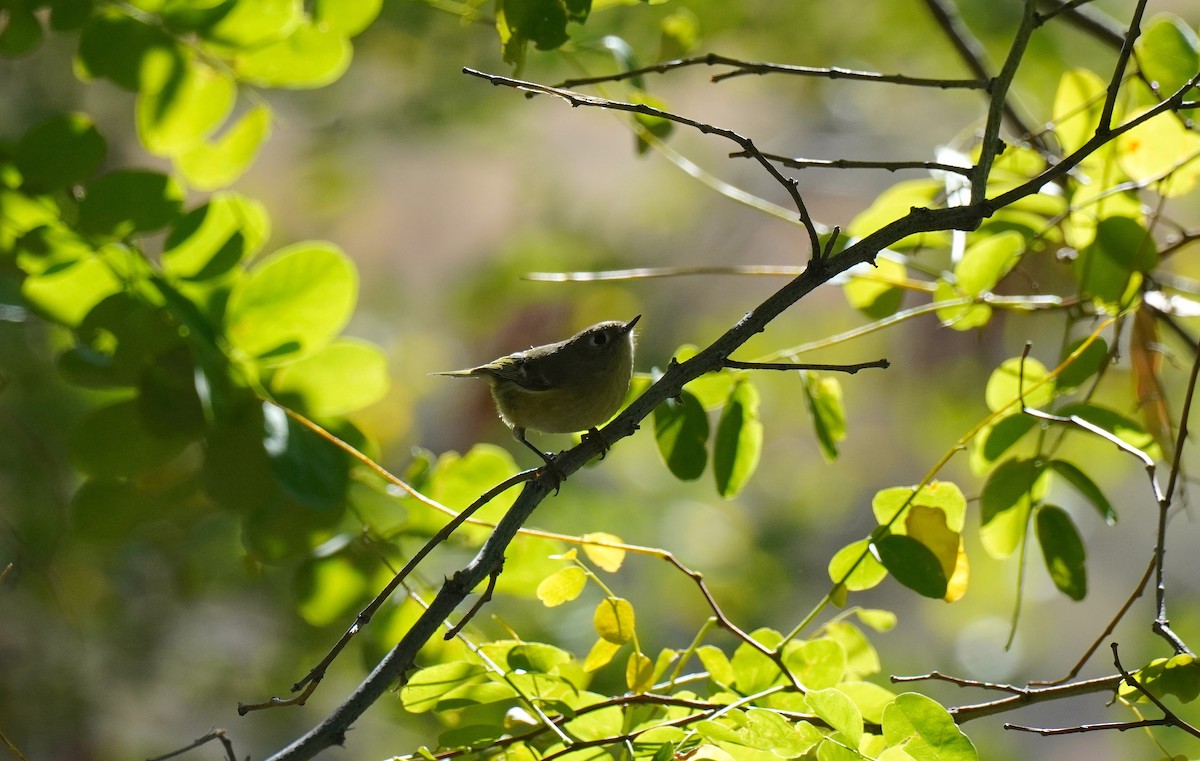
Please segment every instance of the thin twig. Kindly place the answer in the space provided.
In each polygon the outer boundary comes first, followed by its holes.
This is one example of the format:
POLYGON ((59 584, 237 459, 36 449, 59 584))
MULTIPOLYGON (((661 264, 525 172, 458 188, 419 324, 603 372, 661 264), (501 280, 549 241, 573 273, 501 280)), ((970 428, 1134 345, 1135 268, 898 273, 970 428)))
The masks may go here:
POLYGON ((802 266, 750 265, 729 265, 727 266, 687 266, 636 268, 595 272, 584 271, 574 272, 534 272, 526 273, 521 277, 526 280, 548 282, 586 282, 676 277, 702 275, 775 276, 796 277, 806 269, 802 266))
POLYGON ((1050 10, 1041 14, 1042 24, 1062 13, 1066 22, 1089 34, 1101 42, 1115 49, 1119 49, 1123 45, 1124 31, 1116 22, 1099 12, 1084 7, 1080 4, 1090 0, 1072 0, 1068 2, 1061 0, 1041 0, 1041 5, 1050 6, 1050 10))
MULTIPOLYGON (((1014 113, 1008 99, 1010 89, 1036 24, 1036 15, 1034 11, 1034 0, 1024 0, 1024 11, 1021 22, 1010 46, 1008 55, 998 76, 993 80, 986 123, 981 143, 981 154, 972 177, 971 202, 976 204, 986 197, 986 188, 993 164, 1003 147, 1000 137, 1000 130, 1003 119, 1015 122, 1026 136, 1031 132, 1014 113)), ((926 0, 929 5, 939 5, 942 0, 926 0)))
POLYGON ((1113 128, 1112 122, 1118 94, 1123 81, 1126 68, 1133 51, 1134 42, 1140 34, 1141 21, 1146 5, 1146 0, 1139 0, 1131 19, 1128 32, 1124 35, 1122 44, 1115 67, 1113 75, 1110 80, 1097 128, 1097 132, 1102 133, 1113 128))
MULTIPOLYGON (((762 153, 766 158, 783 166, 798 169, 814 168, 823 169, 872 169, 892 172, 907 170, 940 171, 970 176, 974 169, 935 161, 877 161, 838 159, 832 160, 809 159, 785 156, 772 153, 762 153)), ((730 154, 731 157, 743 157, 747 154, 739 152, 730 154)))
POLYGON ((764 157, 751 139, 729 129, 702 122, 644 104, 617 101, 526 81, 488 73, 465 67, 463 73, 483 79, 497 86, 503 85, 522 91, 555 96, 569 103, 572 107, 587 106, 640 114, 670 121, 690 127, 704 134, 714 134, 734 142, 747 152, 786 190, 798 212, 800 220, 808 232, 811 256, 814 261, 819 259, 821 248, 818 231, 798 188, 796 180, 783 176, 772 163, 764 157))
POLYGON ((781 74, 825 78, 833 80, 844 79, 943 89, 986 89, 988 85, 986 79, 951 79, 912 77, 900 74, 888 74, 835 67, 809 67, 774 63, 746 61, 716 54, 708 54, 675 60, 606 75, 564 80, 557 87, 570 88, 638 78, 648 74, 662 74, 675 69, 699 66, 726 66, 735 70, 715 75, 710 79, 714 82, 745 75, 781 74))
POLYGON ((224 729, 215 729, 186 746, 162 755, 147 760, 150 761, 163 761, 180 755, 217 739, 224 747, 227 759, 231 761, 238 761, 231 742, 227 737, 224 729))
POLYGON ((745 362, 726 358, 724 366, 731 369, 788 371, 795 370, 808 370, 838 372, 844 372, 852 375, 864 369, 873 368, 887 369, 890 365, 887 359, 848 365, 844 364, 773 363, 769 362, 745 362))
POLYGON ((446 632, 444 639, 448 640, 452 639, 460 633, 470 621, 487 602, 491 600, 499 575, 502 570, 502 564, 488 577, 488 584, 484 592, 475 603, 460 620, 460 621, 446 632))
POLYGON ((1115 665, 1125 682, 1133 687, 1164 713, 1163 718, 1173 725, 1196 737, 1200 738, 1200 730, 1180 718, 1131 674, 1125 669, 1120 660, 1118 650, 1118 644, 1114 642, 1111 646, 1115 665))
POLYGON ((404 580, 431 551, 443 542, 472 515, 497 496, 517 484, 528 481, 536 475, 536 469, 519 473, 494 486, 448 522, 422 546, 420 550, 393 577, 367 606, 360 611, 352 623, 321 661, 291 688, 300 694, 288 699, 273 697, 261 703, 247 704, 239 703, 238 711, 241 716, 251 711, 288 705, 303 705, 323 677, 328 668, 353 637, 367 625, 379 608, 396 590, 404 580))

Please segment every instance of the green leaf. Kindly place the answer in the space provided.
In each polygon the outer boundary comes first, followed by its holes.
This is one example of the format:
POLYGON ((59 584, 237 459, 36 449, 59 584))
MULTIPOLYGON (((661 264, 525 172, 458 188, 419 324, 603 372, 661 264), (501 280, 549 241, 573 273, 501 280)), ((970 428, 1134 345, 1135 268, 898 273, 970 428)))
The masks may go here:
MULTIPOLYGON (((959 331, 965 331, 984 326, 989 322, 992 314, 992 307, 984 303, 963 303, 941 306, 936 309, 936 315, 943 325, 959 331)), ((933 298, 935 303, 949 302, 968 298, 955 285, 943 279, 939 279, 936 284, 933 298)))
POLYGON ((695 480, 703 474, 707 459, 707 441, 709 434, 708 418, 698 400, 689 392, 683 389, 677 399, 670 399, 658 406, 654 413, 655 435, 660 455, 671 472, 680 480, 695 480))
POLYGON ((31 9, 22 4, 14 4, 6 5, 6 17, 4 26, 0 31, 0 56, 13 57, 25 54, 36 48, 42 42, 43 32, 41 23, 31 9))
POLYGON ((615 644, 622 644, 631 640, 634 636, 635 622, 635 614, 633 606, 627 599, 610 596, 600 602, 595 609, 593 620, 594 629, 602 639, 615 644))
POLYGON ((815 744, 815 738, 811 735, 798 730, 796 726, 775 712, 762 708, 755 707, 747 710, 745 714, 746 725, 738 729, 738 736, 741 744, 760 750, 768 751, 780 759, 794 758, 804 753, 815 744))
POLYGON ((1073 269, 1083 291, 1109 312, 1115 313, 1129 304, 1142 280, 1142 274, 1150 271, 1156 266, 1158 256, 1154 241, 1145 228, 1136 220, 1126 217, 1108 217, 1100 220, 1093 243, 1081 251, 1074 264, 1073 269))
POLYGON ((569 39, 566 27, 568 21, 584 22, 590 10, 591 0, 570 0, 566 3, 559 0, 497 0, 495 10, 497 30, 503 47, 506 61, 517 65, 522 60, 525 45, 531 41, 539 50, 551 50, 559 47, 569 39))
POLYGON ((1173 94, 1200 71, 1200 38, 1183 20, 1173 14, 1165 13, 1154 16, 1144 27, 1135 44, 1137 59, 1142 73, 1150 80, 1156 83, 1163 97, 1173 94))
MULTIPOLYGON (((932 179, 920 179, 899 182, 884 191, 872 202, 871 206, 853 219, 844 233, 848 238, 862 238, 899 219, 908 215, 913 207, 930 208, 937 205, 937 200, 945 191, 944 181, 932 179)), ((917 248, 942 248, 949 240, 949 235, 941 231, 911 235, 894 244, 890 247, 897 250, 917 248)))
POLYGON ((635 694, 645 693, 653 686, 654 664, 647 656, 639 652, 635 651, 630 654, 626 664, 626 685, 630 691, 635 694))
POLYGON ((1031 415, 1013 414, 1002 418, 979 432, 974 440, 970 461, 972 472, 979 474, 988 471, 1014 446, 1030 431, 1042 423, 1031 415))
POLYGON ((814 424, 814 428, 823 457, 828 462, 834 461, 838 454, 837 444, 846 438, 846 419, 840 382, 834 377, 821 375, 814 372, 806 372, 803 379, 806 403, 814 424))
POLYGON ((1073 600, 1082 600, 1087 594, 1086 552, 1077 530, 1069 516, 1063 509, 1045 504, 1037 512, 1035 522, 1036 532, 1047 569, 1057 588, 1073 600))
POLYGON ((259 104, 253 107, 240 117, 215 140, 204 142, 176 155, 173 163, 192 186, 199 190, 213 190, 230 185, 246 171, 255 160, 262 145, 270 135, 273 113, 269 106, 259 104))
POLYGON ((1064 73, 1060 79, 1053 107, 1054 132, 1065 153, 1069 154, 1079 149, 1094 135, 1104 103, 1106 83, 1088 69, 1073 69, 1064 73))
POLYGON ((873 269, 869 265, 852 268, 843 289, 845 297, 850 306, 858 310, 871 319, 882 319, 895 313, 901 306, 905 293, 904 289, 895 284, 907 281, 907 269, 902 262, 880 256, 876 258, 873 269))
POLYGON ((327 345, 343 328, 351 315, 357 298, 358 277, 354 265, 341 250, 329 243, 307 242, 281 249, 258 264, 248 276, 238 280, 230 296, 225 316, 227 337, 235 349, 265 364, 280 364, 302 358, 327 345))
POLYGON ((1055 383, 1042 363, 1035 359, 1015 357, 1004 361, 990 375, 985 388, 985 400, 989 410, 996 412, 1007 410, 1011 412, 1020 412, 1019 401, 1022 388, 1025 405, 1035 409, 1045 406, 1053 400, 1055 393, 1055 383), (1023 386, 1018 386, 1023 377, 1023 386))
POLYGON ((264 421, 266 429, 264 444, 273 474, 284 492, 298 503, 320 511, 330 510, 343 505, 349 482, 349 459, 345 452, 307 427, 287 416, 281 408, 264 402, 264 421))
POLYGON ((581 594, 586 584, 587 576, 583 570, 576 566, 569 566, 558 571, 543 580, 538 586, 536 592, 537 598, 547 607, 554 607, 575 599, 581 594))
MULTIPOLYGON (((1057 377, 1057 389, 1060 393, 1066 390, 1077 388, 1101 371, 1109 361, 1109 348, 1107 342, 1101 338, 1097 338, 1089 343, 1082 351, 1057 377)), ((1075 353, 1086 339, 1080 339, 1071 343, 1063 353, 1063 361, 1075 353)))
POLYGON ((724 687, 732 687, 736 679, 736 674, 731 663, 723 651, 713 645, 705 645, 696 649, 696 654, 713 682, 724 687))
POLYGON ((887 570, 869 551, 871 540, 865 539, 850 544, 835 553, 828 566, 828 571, 831 581, 843 584, 848 591, 859 591, 872 588, 882 582, 887 575, 887 570))
POLYGON ((846 654, 847 678, 860 678, 877 673, 882 669, 878 653, 864 633, 853 623, 844 620, 831 622, 824 627, 826 636, 840 645, 846 654))
POLYGON ((222 4, 223 12, 217 20, 202 31, 204 40, 221 48, 232 48, 236 50, 253 50, 284 39, 304 22, 304 9, 301 0, 235 0, 222 4))
POLYGON ((1055 459, 1049 462, 1049 467, 1062 476, 1078 490, 1082 496, 1096 508, 1107 525, 1114 525, 1118 519, 1114 509, 1096 483, 1074 464, 1068 461, 1055 459))
POLYGON ((25 189, 35 192, 52 191, 80 183, 89 178, 101 165, 107 150, 106 142, 87 115, 79 113, 67 113, 54 116, 27 131, 16 145, 13 158, 23 177, 25 189))
POLYGON ((718 492, 722 497, 732 498, 740 492, 758 465, 763 441, 763 430, 758 411, 759 403, 758 393, 754 385, 747 379, 741 379, 733 388, 720 419, 713 447, 713 470, 718 492))
POLYGON ((1041 461, 1021 459, 1008 459, 994 470, 984 485, 981 495, 981 525, 980 536, 985 549, 994 558, 1007 558, 1018 547, 1024 538, 1031 509, 1044 498, 1048 484, 1047 471, 1041 461))
POLYGON ((387 357, 378 346, 360 339, 343 338, 335 341, 314 353, 281 368, 272 380, 270 385, 277 398, 286 402, 296 400, 304 411, 316 418, 337 417, 366 407, 385 397, 390 383, 387 366, 387 357))
POLYGON ((945 514, 946 525, 954 532, 960 533, 964 527, 967 503, 961 490, 955 483, 948 481, 933 481, 921 487, 914 495, 912 487, 894 487, 881 490, 875 494, 872 500, 872 509, 878 523, 889 527, 894 533, 904 533, 903 525, 909 511, 915 506, 922 506, 938 510, 945 514))
POLYGON ((1018 233, 1010 231, 988 236, 966 249, 962 258, 954 268, 958 286, 967 296, 978 296, 991 290, 1018 264, 1025 249, 1025 239, 1018 233))
POLYGON ((805 695, 805 699, 815 715, 825 721, 834 731, 839 732, 851 747, 857 747, 863 735, 863 718, 857 707, 845 694, 836 689, 828 688, 820 690, 810 690, 805 695))
POLYGON ((434 665, 419 670, 410 677, 400 691, 401 702, 405 709, 412 713, 423 713, 435 709, 442 697, 452 690, 463 686, 482 683, 487 680, 485 668, 481 665, 460 661, 434 665))
POLYGON ((180 48, 170 36, 160 28, 136 19, 115 7, 97 12, 82 29, 79 45, 76 70, 83 79, 99 77, 107 78, 126 90, 136 91, 140 88, 143 63, 148 56, 182 58, 180 48))
MULTIPOLYGON (((464 455, 445 453, 439 460, 436 471, 427 491, 428 495, 442 504, 457 510, 465 509, 483 492, 517 472, 517 468, 511 454, 501 447, 483 444, 474 446, 464 455)), ((516 499, 515 494, 511 490, 494 499, 475 515, 484 520, 499 520, 516 499)), ((433 525, 440 526, 443 521, 439 518, 433 525)), ((481 527, 480 534, 491 533, 481 527)))
POLYGON ((114 273, 109 263, 111 250, 105 249, 98 253, 53 267, 38 275, 28 277, 21 283, 21 293, 26 304, 43 317, 69 327, 77 326, 93 308, 106 298, 122 290, 123 284, 114 273))
POLYGON ((150 153, 161 156, 174 156, 198 145, 224 123, 232 111, 237 95, 235 83, 229 76, 196 59, 159 55, 147 56, 142 67, 141 87, 135 108, 136 124, 141 141, 150 153))
POLYGON ((550 674, 555 673, 558 667, 573 660, 573 656, 568 652, 551 644, 536 642, 523 642, 513 646, 508 652, 504 662, 510 669, 543 674, 550 674))
POLYGON ((352 55, 352 47, 345 36, 332 30, 317 27, 306 21, 280 41, 256 48, 238 58, 236 68, 242 79, 252 84, 270 87, 301 89, 322 87, 339 79, 349 66, 352 55))
POLYGON ((313 15, 316 23, 346 37, 352 37, 363 31, 376 19, 382 7, 382 0, 314 0, 313 15))
MULTIPOLYGON (((1152 694, 1161 699, 1173 695, 1185 704, 1195 701, 1200 692, 1200 662, 1192 654, 1180 654, 1172 657, 1155 659, 1134 674, 1138 682, 1152 694)), ((1139 690, 1132 685, 1122 682, 1118 690, 1118 695, 1127 702, 1148 702, 1148 698, 1139 690)))
POLYGON ((257 254, 270 236, 270 220, 263 204, 235 193, 219 193, 213 195, 207 203, 189 212, 178 221, 167 237, 162 255, 163 270, 167 275, 190 280, 208 280, 225 275, 241 263, 257 254))
POLYGON ((941 599, 946 595, 949 580, 938 557, 927 547, 916 539, 903 535, 891 534, 873 543, 882 565, 903 585, 926 597, 941 599))
POLYGON ((860 681, 847 681, 839 685, 838 689, 849 697, 862 714, 865 721, 881 724, 884 710, 894 701, 896 695, 888 689, 870 682, 860 681))
POLYGON ((79 206, 79 230, 86 234, 123 238, 136 233, 158 230, 173 222, 178 215, 185 195, 183 187, 173 178, 156 172, 140 170, 116 170, 96 179, 86 185, 86 194, 79 206))
POLYGON ((582 667, 585 672, 590 673, 595 671, 608 664, 620 649, 622 645, 600 638, 593 645, 586 657, 582 667))
POLYGON ((162 437, 152 434, 141 421, 136 400, 130 399, 91 411, 72 433, 70 445, 72 464, 86 474, 111 478, 135 476, 168 462, 182 452, 189 440, 184 437, 162 437))
MULTIPOLYGON (((1182 124, 1178 114, 1167 112, 1154 116, 1118 137, 1116 147, 1121 167, 1132 179, 1140 183, 1151 184, 1155 191, 1166 197, 1177 197, 1191 193, 1200 178, 1200 137, 1182 124)), ((1141 116, 1149 109, 1140 109, 1128 115, 1132 119, 1141 116)))
POLYGON ((298 613, 310 626, 323 627, 342 622, 353 615, 370 592, 370 579, 359 566, 343 553, 331 556, 319 558, 305 564, 298 569, 294 585, 298 613))
MULTIPOLYGON (((743 694, 754 694, 782 682, 783 677, 774 661, 752 646, 744 642, 735 649, 731 660, 731 664, 736 675, 735 682, 737 690, 743 694)), ((782 640, 782 636, 776 631, 763 628, 751 633, 752 638, 768 649, 778 646, 782 640)))
POLYGON ((978 761, 978 754, 972 742, 958 728, 950 714, 939 704, 926 696, 915 693, 904 693, 883 711, 883 737, 888 746, 899 746, 917 761, 978 761))
POLYGON ((839 685, 845 676, 847 663, 847 654, 838 642, 830 638, 819 638, 804 642, 791 642, 785 649, 783 656, 785 665, 796 675, 807 690, 823 689, 839 685))
POLYGON ((624 544, 620 537, 606 532, 588 532, 581 537, 583 541, 582 549, 588 560, 602 570, 611 573, 616 573, 621 567, 626 557, 626 550, 617 547, 603 546, 624 544))

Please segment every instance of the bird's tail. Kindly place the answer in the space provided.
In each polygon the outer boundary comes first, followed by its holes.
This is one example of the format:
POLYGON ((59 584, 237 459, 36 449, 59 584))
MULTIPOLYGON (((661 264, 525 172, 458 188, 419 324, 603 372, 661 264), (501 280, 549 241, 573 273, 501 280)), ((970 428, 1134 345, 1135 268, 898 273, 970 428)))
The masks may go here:
POLYGON ((461 370, 445 371, 431 372, 430 375, 438 375, 454 377, 471 377, 477 374, 474 369, 463 369, 461 370))

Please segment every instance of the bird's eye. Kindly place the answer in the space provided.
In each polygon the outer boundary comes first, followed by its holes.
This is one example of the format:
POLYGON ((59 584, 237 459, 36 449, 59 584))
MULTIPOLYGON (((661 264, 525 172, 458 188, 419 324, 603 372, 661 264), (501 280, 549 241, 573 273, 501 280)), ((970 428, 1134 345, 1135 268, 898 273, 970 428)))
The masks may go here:
POLYGON ((602 346, 608 342, 609 338, 608 334, 604 332, 597 332, 590 337, 590 341, 593 346, 602 346))

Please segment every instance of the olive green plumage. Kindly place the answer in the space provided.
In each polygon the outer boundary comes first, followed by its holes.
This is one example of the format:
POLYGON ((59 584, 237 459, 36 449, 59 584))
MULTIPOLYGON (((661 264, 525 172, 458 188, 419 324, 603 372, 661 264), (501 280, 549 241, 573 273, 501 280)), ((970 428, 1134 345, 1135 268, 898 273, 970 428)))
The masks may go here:
POLYGON ((436 373, 456 377, 478 377, 488 382, 500 417, 512 428, 514 437, 540 454, 525 438, 526 428, 548 433, 568 433, 591 429, 607 420, 618 411, 627 393, 633 370, 634 338, 633 328, 641 315, 627 322, 609 321, 596 324, 563 341, 527 349, 469 369, 436 373))

